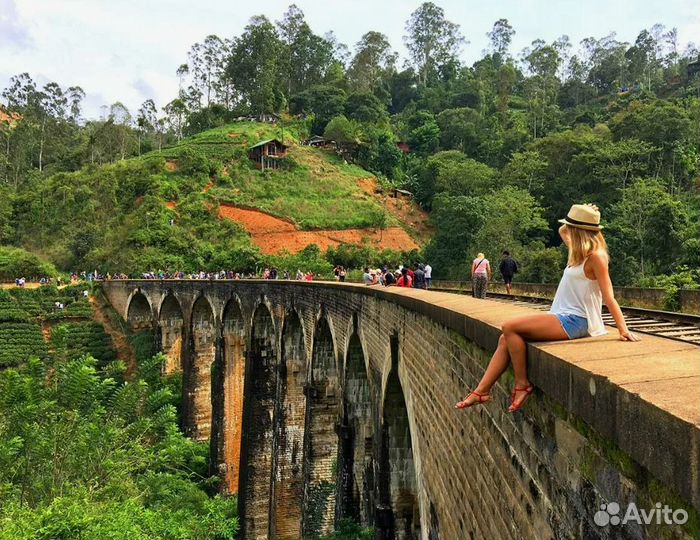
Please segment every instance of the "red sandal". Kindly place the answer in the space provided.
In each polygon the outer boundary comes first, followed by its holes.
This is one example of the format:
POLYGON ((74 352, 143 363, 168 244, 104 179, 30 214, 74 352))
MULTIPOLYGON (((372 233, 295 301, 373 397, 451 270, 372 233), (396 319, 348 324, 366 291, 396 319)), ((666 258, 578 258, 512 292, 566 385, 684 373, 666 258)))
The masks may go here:
POLYGON ((487 402, 491 400, 491 396, 489 393, 485 394, 482 394, 475 391, 472 391, 461 401, 456 404, 454 408, 461 409, 468 408, 474 405, 478 404, 482 404, 487 402), (470 404, 465 404, 466 401, 472 394, 478 397, 478 401, 476 401, 470 404))
POLYGON ((515 387, 511 395, 511 405, 508 407, 507 412, 512 413, 518 410, 522 407, 534 390, 534 385, 530 384, 528 386, 522 387, 515 387), (522 401, 519 404, 515 405, 515 397, 517 392, 525 392, 526 394, 522 401))

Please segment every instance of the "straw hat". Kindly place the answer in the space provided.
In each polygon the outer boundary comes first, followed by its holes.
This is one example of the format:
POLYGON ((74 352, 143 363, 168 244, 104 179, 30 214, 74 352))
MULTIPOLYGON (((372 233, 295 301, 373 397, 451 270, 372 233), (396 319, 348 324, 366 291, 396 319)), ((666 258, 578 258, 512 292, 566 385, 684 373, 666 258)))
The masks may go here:
POLYGON ((600 224, 600 213, 597 206, 590 204, 575 204, 571 206, 566 218, 558 220, 560 222, 572 227, 588 230, 597 231, 603 228, 600 224))

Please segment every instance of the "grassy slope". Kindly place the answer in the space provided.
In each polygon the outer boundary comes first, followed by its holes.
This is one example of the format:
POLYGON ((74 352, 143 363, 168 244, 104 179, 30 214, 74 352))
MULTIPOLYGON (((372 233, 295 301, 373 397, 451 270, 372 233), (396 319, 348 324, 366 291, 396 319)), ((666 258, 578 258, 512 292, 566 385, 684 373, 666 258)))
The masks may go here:
MULTIPOLYGON (((372 175, 359 167, 345 163, 332 152, 298 145, 299 135, 292 125, 283 135, 280 127, 253 122, 241 122, 201 133, 160 154, 176 161, 186 147, 204 154, 210 159, 219 160, 225 167, 217 178, 216 187, 208 194, 217 200, 260 209, 273 215, 295 222, 301 229, 339 229, 371 227, 381 223, 383 211, 378 201, 357 187, 357 180, 372 175), (262 140, 281 137, 290 147, 286 169, 262 172, 252 167, 246 155, 248 147, 262 140)), ((397 224, 390 217, 388 224, 397 224)), ((152 153, 146 159, 158 154, 152 153)))
POLYGON ((98 267, 108 271, 131 271, 149 269, 172 269, 227 268, 244 266, 260 255, 246 233, 237 224, 217 218, 219 202, 229 202, 259 209, 296 223, 300 228, 345 229, 377 226, 386 218, 386 226, 397 222, 385 215, 380 203, 357 186, 357 180, 371 175, 361 168, 344 163, 333 153, 297 145, 304 134, 303 126, 291 123, 285 126, 284 141, 292 146, 286 170, 259 172, 247 158, 248 147, 262 140, 281 136, 281 128, 269 124, 242 122, 203 132, 174 146, 109 165, 87 167, 75 173, 59 173, 42 180, 17 196, 17 232, 23 246, 46 257, 63 269, 86 269, 98 267), (178 202, 175 209, 167 207, 170 201, 178 202), (213 181, 214 186, 205 193, 205 186, 213 181))

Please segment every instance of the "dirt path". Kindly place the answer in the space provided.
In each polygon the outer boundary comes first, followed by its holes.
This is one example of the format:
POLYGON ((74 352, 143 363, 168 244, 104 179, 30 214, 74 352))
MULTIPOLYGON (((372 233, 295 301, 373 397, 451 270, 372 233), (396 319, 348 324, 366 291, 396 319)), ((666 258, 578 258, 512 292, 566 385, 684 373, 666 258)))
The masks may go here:
POLYGON ((126 378, 130 379, 136 371, 136 361, 135 354, 130 344, 126 335, 121 329, 114 326, 111 319, 106 311, 106 306, 95 297, 91 295, 90 302, 93 306, 94 320, 100 323, 104 326, 105 331, 111 338, 116 351, 118 360, 121 360, 127 366, 126 378))

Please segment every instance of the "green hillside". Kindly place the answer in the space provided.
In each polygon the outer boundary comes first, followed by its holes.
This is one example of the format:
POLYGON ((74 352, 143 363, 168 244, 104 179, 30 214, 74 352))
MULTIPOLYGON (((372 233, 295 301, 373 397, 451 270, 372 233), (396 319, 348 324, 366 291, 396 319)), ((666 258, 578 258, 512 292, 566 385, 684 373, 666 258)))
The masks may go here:
POLYGON ((303 122, 289 122, 283 131, 275 125, 255 122, 240 122, 200 133, 167 148, 107 165, 87 166, 76 172, 57 173, 33 183, 15 196, 15 220, 17 236, 22 246, 43 256, 65 270, 98 268, 104 271, 142 271, 148 268, 192 271, 204 268, 241 268, 254 266, 262 257, 245 231, 236 224, 217 216, 220 202, 233 203, 259 209, 293 222, 301 229, 338 229, 375 226, 392 222, 378 202, 359 188, 356 181, 372 175, 357 166, 347 164, 331 152, 297 144, 307 133, 303 122), (281 170, 260 172, 247 157, 247 148, 261 140, 281 137, 291 148, 281 170))

